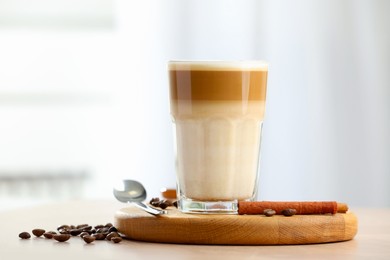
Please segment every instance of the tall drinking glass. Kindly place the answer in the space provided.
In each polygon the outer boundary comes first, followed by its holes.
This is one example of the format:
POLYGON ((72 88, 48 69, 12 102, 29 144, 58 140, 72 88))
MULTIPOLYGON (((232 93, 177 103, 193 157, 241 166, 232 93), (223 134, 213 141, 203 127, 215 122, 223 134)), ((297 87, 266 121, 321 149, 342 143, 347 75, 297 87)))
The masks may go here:
POLYGON ((265 106, 268 67, 267 63, 260 61, 170 61, 168 65, 170 89, 170 103, 172 119, 174 124, 178 204, 181 211, 188 213, 214 213, 233 214, 237 212, 238 201, 254 200, 257 191, 261 137, 265 106))

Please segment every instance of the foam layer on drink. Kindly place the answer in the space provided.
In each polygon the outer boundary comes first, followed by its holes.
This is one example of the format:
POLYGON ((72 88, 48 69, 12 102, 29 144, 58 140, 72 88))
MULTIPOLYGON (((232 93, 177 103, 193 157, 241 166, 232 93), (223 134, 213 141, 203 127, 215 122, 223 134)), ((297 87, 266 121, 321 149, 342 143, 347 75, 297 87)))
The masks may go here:
POLYGON ((267 69, 264 64, 250 67, 246 64, 245 70, 240 64, 213 64, 171 63, 169 68, 170 78, 171 110, 176 132, 177 176, 181 195, 194 200, 209 201, 244 200, 253 198, 256 188, 261 129, 264 115, 267 69))
POLYGON ((170 61, 168 65, 168 70, 199 70, 216 71, 220 70, 225 71, 242 71, 249 70, 256 71, 254 70, 263 71, 268 71, 268 64, 263 61, 170 61))

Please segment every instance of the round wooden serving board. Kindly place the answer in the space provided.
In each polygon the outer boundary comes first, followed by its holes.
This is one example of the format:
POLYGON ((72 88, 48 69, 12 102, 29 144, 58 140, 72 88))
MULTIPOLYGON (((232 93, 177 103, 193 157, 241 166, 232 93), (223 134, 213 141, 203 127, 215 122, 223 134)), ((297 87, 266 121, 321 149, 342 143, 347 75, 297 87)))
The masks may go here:
POLYGON ((262 245, 305 244, 320 243, 344 241, 353 239, 357 232, 357 217, 352 213, 330 215, 297 215, 290 217, 277 215, 270 217, 266 217, 263 215, 217 215, 185 214, 172 207, 168 207, 168 215, 154 216, 149 214, 135 207, 128 207, 118 211, 115 216, 115 225, 121 233, 130 239, 142 241, 169 243, 200 244, 250 245, 262 245))

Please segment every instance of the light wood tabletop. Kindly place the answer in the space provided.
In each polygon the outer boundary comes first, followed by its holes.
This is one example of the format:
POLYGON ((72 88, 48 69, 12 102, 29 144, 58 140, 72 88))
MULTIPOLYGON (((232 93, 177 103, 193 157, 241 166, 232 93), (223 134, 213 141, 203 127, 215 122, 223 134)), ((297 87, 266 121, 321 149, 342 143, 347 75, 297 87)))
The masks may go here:
POLYGON ((112 200, 98 201, 73 201, 0 212, 0 223, 1 227, 0 242, 0 260, 54 259, 58 260, 67 259, 198 259, 273 259, 277 258, 304 259, 390 259, 390 209, 351 209, 356 215, 359 221, 358 232, 354 239, 350 241, 333 243, 305 245, 269 246, 231 246, 171 244, 153 243, 125 240, 118 244, 107 241, 96 241, 91 244, 87 244, 78 237, 73 237, 66 242, 61 243, 43 238, 37 238, 32 235, 31 239, 23 240, 17 236, 21 231, 30 231, 35 228, 42 228, 48 230, 56 230, 57 226, 64 224, 82 224, 86 223, 91 225, 104 224, 114 221, 115 211, 127 206, 112 200))

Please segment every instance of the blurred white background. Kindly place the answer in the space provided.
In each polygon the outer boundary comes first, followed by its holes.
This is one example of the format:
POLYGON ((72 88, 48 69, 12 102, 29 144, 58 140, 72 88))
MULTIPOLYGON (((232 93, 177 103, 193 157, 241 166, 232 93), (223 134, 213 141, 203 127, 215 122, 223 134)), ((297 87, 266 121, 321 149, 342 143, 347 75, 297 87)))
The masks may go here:
POLYGON ((150 196, 159 194, 160 187, 175 187, 172 131, 169 110, 166 62, 172 59, 266 59, 270 64, 268 85, 266 118, 264 126, 259 200, 336 200, 346 202, 353 206, 390 207, 390 15, 390 2, 385 0, 335 1, 282 0, 266 1, 217 1, 195 0, 191 1, 59 0, 0 0, 0 209, 56 200, 111 197, 112 182, 121 178, 137 179, 146 185, 150 196))

